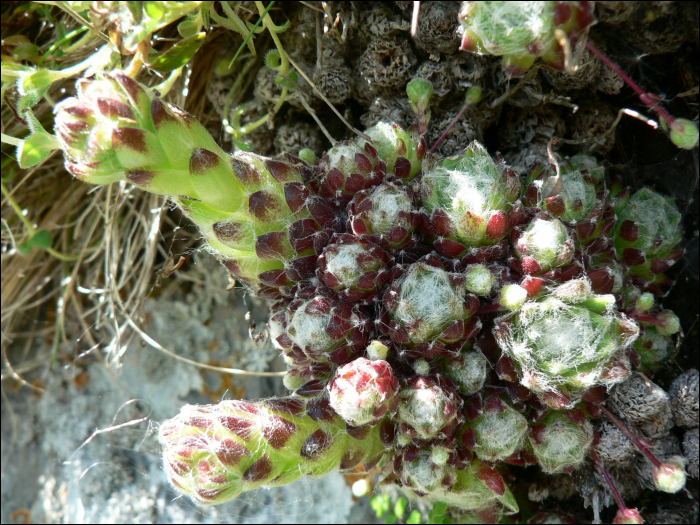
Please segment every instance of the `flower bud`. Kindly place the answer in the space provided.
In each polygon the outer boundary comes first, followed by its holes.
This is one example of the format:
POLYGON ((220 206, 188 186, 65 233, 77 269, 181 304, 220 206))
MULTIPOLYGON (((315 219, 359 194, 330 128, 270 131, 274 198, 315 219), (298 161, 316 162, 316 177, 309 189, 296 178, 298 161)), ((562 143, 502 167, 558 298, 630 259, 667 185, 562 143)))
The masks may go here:
POLYGON ((698 144, 699 136, 698 128, 695 123, 687 119, 677 118, 674 122, 675 126, 671 126, 670 137, 671 141, 678 147, 684 149, 691 150, 698 144))
POLYGON ((504 286, 501 290, 500 300, 499 301, 501 305, 511 311, 517 311, 522 307, 527 300, 528 296, 528 291, 520 285, 514 284, 510 284, 504 286))
POLYGON ((407 85, 406 92, 414 112, 422 111, 425 112, 429 107, 430 99, 433 93, 433 87, 432 83, 422 78, 418 77, 411 80, 407 85))
POLYGON ((479 296, 485 296, 489 295, 497 281, 497 280, 493 273, 485 266, 481 264, 475 264, 470 266, 465 270, 466 282, 466 287, 468 291, 479 296))
POLYGON ((617 525, 619 524, 624 525, 633 525, 645 523, 641 515, 637 509, 631 509, 627 508, 625 509, 618 509, 613 523, 617 525))
POLYGON ((678 333, 680 330, 680 321, 674 312, 667 310, 662 310, 656 317, 656 323, 655 323, 657 331, 660 335, 669 336, 678 333))
POLYGON ((669 493, 676 493, 682 489, 685 485, 686 479, 686 474, 684 468, 684 462, 683 458, 679 456, 675 456, 670 459, 659 467, 654 466, 653 473, 654 482, 658 490, 669 493))

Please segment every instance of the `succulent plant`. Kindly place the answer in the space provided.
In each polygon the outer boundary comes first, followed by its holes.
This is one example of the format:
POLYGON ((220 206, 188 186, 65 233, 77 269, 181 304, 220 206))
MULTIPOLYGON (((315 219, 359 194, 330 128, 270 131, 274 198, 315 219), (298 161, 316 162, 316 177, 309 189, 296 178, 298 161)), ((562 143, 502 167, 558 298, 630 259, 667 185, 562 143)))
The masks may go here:
POLYGON ((563 44, 557 34, 558 30, 566 41, 566 46, 576 52, 585 41, 588 28, 596 22, 593 13, 593 2, 495 2, 463 2, 459 15, 461 23, 462 43, 460 49, 479 54, 489 54, 503 57, 502 65, 506 72, 512 75, 519 75, 526 71, 540 58, 548 65, 563 70, 565 65, 563 44))
POLYGON ((421 183, 421 196, 423 203, 421 222, 424 234, 433 240, 433 245, 440 254, 452 258, 464 255, 469 248, 495 244, 506 236, 509 230, 508 212, 520 193, 520 184, 512 170, 499 168, 482 145, 477 142, 472 142, 462 156, 448 158, 424 173, 421 183))
POLYGON ((413 192, 399 181, 392 181, 383 183, 373 188, 358 192, 350 203, 348 209, 348 228, 356 235, 366 237, 373 242, 393 252, 397 251, 403 248, 410 248, 414 240, 413 233, 418 226, 419 216, 413 202, 413 192))
POLYGON ((335 210, 319 198, 311 196, 305 185, 302 173, 311 169, 305 162, 289 155, 278 161, 243 152, 231 157, 220 148, 202 125, 186 112, 163 102, 148 89, 121 72, 114 72, 94 81, 83 80, 78 83, 78 97, 65 100, 55 106, 56 134, 66 157, 66 169, 78 178, 92 184, 105 184, 125 180, 149 192, 170 196, 199 227, 213 250, 231 272, 265 296, 275 297, 274 289, 314 277, 316 256, 338 225, 335 210))
POLYGON ((374 297, 391 276, 389 268, 393 263, 393 257, 376 244, 349 234, 335 234, 318 259, 317 275, 320 281, 338 293, 347 301, 368 303, 374 297))
POLYGON ((383 181, 387 169, 386 162, 379 157, 376 148, 371 144, 360 139, 354 139, 337 144, 327 152, 320 161, 318 166, 323 174, 320 184, 320 194, 330 201, 340 207, 345 207, 357 192, 374 186, 383 181))
POLYGON ((540 421, 532 425, 528 440, 538 463, 544 471, 551 474, 566 471, 570 472, 586 458, 588 450, 593 442, 594 436, 593 427, 580 410, 575 409, 567 411, 553 411, 540 421))
POLYGON ((383 360, 369 360, 361 357, 340 367, 328 385, 328 390, 330 394, 330 405, 345 421, 354 426, 375 425, 381 421, 386 415, 393 415, 398 407, 399 380, 393 375, 391 365, 383 360))
POLYGON ((185 405, 179 415, 161 426, 158 439, 163 447, 164 465, 173 485, 201 505, 219 504, 234 498, 244 491, 287 484, 304 476, 321 476, 337 468, 346 469, 378 459, 385 449, 380 425, 357 432, 346 432, 346 423, 327 406, 297 398, 280 398, 254 403, 242 401, 224 401, 216 405, 199 406, 185 405))
POLYGON ((491 394, 481 398, 476 398, 468 402, 465 409, 467 420, 461 440, 464 444, 469 443, 470 447, 482 461, 496 462, 506 460, 512 456, 517 455, 524 444, 529 430, 527 419, 522 414, 496 395, 491 394))
MULTIPOLYGON (((243 492, 364 464, 376 465, 384 483, 396 482, 413 495, 471 512, 470 519, 494 521, 518 508, 502 474, 511 465, 538 465, 546 473, 572 472, 589 456, 615 464, 614 444, 626 438, 625 459, 633 444, 649 458, 649 486, 672 493, 686 483, 682 457, 667 453, 662 460, 603 404, 607 404, 650 440, 669 432, 672 408, 678 426, 697 427, 697 372, 674 384, 670 401, 633 370, 654 370, 669 352, 680 324, 676 315, 655 303, 668 281, 662 272, 679 256, 679 215, 671 201, 649 190, 614 190, 610 200, 601 169, 591 156, 575 156, 554 168, 534 166, 524 192, 516 173, 474 141, 461 155, 444 159, 428 154, 420 123, 428 124, 427 91, 412 95, 421 122, 408 130, 383 122, 366 131, 372 142, 360 138, 337 144, 318 161, 307 152, 271 159, 244 151, 228 156, 190 115, 167 103, 120 71, 80 82, 78 95, 56 105, 56 132, 71 174, 95 185, 125 180, 147 191, 169 196, 199 227, 212 252, 258 296, 274 300, 269 325, 270 338, 288 366, 284 384, 294 395, 255 402, 225 401, 215 406, 188 406, 160 428, 166 473, 175 487, 201 505, 221 503, 243 492), (601 424, 598 443, 590 420, 603 414, 615 425, 601 424)), ((639 515, 619 501, 618 521, 635 521, 639 515)), ((550 59, 549 51, 535 50, 509 63, 522 65, 534 56, 550 59)), ((551 24, 563 24, 584 7, 573 2, 566 19, 551 24)), ((560 4, 540 6, 549 17, 563 9, 560 4)))
POLYGON ((398 393, 399 405, 396 418, 400 425, 400 430, 404 436, 426 440, 437 438, 448 438, 462 420, 460 411, 463 401, 459 396, 454 383, 439 376, 417 376, 409 379, 406 385, 398 393))
MULTIPOLYGON (((419 353, 428 359, 446 352, 458 351, 466 339, 479 331, 480 323, 469 320, 479 307, 479 300, 473 295, 467 293, 464 276, 446 271, 440 260, 434 255, 428 255, 408 267, 391 285, 383 295, 382 302, 386 310, 386 320, 381 325, 383 330, 398 344, 414 346, 419 353)), ((397 268, 394 274, 401 274, 401 269, 397 268)))
POLYGON ((663 196, 648 188, 643 188, 631 196, 628 188, 616 195, 615 209, 618 219, 615 229, 615 245, 622 260, 630 269, 632 273, 645 281, 663 285, 668 283, 663 274, 685 251, 676 248, 682 236, 680 226, 681 216, 671 198, 663 196))
POLYGON ((525 302, 518 312, 501 320, 496 329, 498 342, 504 353, 497 369, 502 378, 511 381, 519 380, 521 384, 536 393, 544 403, 556 409, 571 408, 587 390, 597 385, 610 386, 621 381, 630 373, 631 367, 625 352, 628 345, 634 342, 638 334, 638 326, 630 320, 614 312, 615 298, 611 296, 592 295, 586 280, 573 280, 554 288, 550 295, 538 300, 525 302))

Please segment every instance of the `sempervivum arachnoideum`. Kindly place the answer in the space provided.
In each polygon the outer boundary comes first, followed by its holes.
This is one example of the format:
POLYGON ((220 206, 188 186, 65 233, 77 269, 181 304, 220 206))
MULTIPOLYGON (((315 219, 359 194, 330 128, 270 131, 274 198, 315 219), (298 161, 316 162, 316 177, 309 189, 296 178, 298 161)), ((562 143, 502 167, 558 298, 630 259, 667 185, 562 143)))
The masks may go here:
POLYGON ((577 409, 562 411, 552 411, 542 419, 531 424, 531 430, 528 441, 533 453, 542 469, 548 473, 570 472, 583 462, 594 439, 594 429, 582 411, 577 409))
POLYGON ((497 165, 482 145, 473 141, 462 155, 448 158, 425 171, 420 188, 423 207, 421 211, 421 224, 423 232, 442 256, 453 258, 459 257, 468 252, 469 248, 495 244, 506 236, 509 230, 509 211, 520 193, 520 183, 514 172, 502 165, 497 165))
POLYGON ((480 305, 477 297, 466 292, 466 278, 462 274, 447 272, 437 255, 430 254, 404 268, 398 266, 394 270, 394 281, 383 295, 382 302, 385 309, 379 324, 381 329, 397 344, 412 347, 423 359, 431 359, 442 354, 457 354, 466 339, 476 334, 481 326, 481 322, 474 316, 480 305))
POLYGON ((518 311, 501 319, 493 330, 503 354, 497 365, 498 376, 507 381, 516 381, 535 392, 546 405, 558 409, 572 407, 586 391, 597 385, 611 386, 625 378, 631 370, 626 348, 637 339, 639 329, 636 323, 616 311, 614 295, 593 295, 586 279, 575 279, 553 288, 549 294, 537 300, 525 301, 518 311))
POLYGON ((564 224, 558 219, 552 217, 545 212, 539 214, 526 226, 514 228, 511 237, 514 252, 519 262, 515 267, 526 274, 535 275, 566 266, 574 259, 575 249, 574 242, 564 224))
POLYGON ((368 342, 370 333, 369 316, 359 306, 323 295, 296 297, 285 309, 274 314, 271 322, 275 324, 274 334, 280 334, 273 338, 276 347, 283 353, 288 355, 298 363, 308 364, 317 363, 331 363, 337 365, 347 363, 362 353, 368 342))
POLYGON ((674 203, 672 198, 661 195, 648 188, 643 188, 630 197, 629 187, 616 194, 615 209, 618 217, 614 238, 616 248, 621 259, 630 269, 636 284, 647 287, 651 291, 658 294, 663 294, 662 287, 669 285, 671 281, 663 274, 685 251, 676 247, 682 238, 681 223, 681 216, 674 203))
POLYGON ((320 281, 339 294, 348 301, 353 302, 369 303, 391 276, 390 269, 394 261, 393 257, 379 246, 365 239, 349 234, 335 234, 318 259, 318 268, 316 272, 320 281))
POLYGON ((378 154, 375 146, 361 139, 352 139, 337 144, 326 153, 318 164, 318 168, 322 174, 319 193, 328 200, 343 208, 347 205, 357 192, 374 186, 382 182, 386 173, 386 162, 378 154))
POLYGON ((413 193, 411 189, 402 185, 400 181, 389 181, 372 188, 358 192, 348 206, 348 228, 356 235, 365 236, 370 240, 392 251, 410 247, 415 240, 413 233, 418 226, 419 216, 413 202, 413 193))
POLYGON ((96 80, 81 80, 78 84, 78 95, 65 100, 55 106, 55 127, 58 140, 66 154, 66 169, 79 179, 94 184, 106 184, 122 180, 131 183, 148 192, 169 196, 200 229, 210 246, 230 271, 261 295, 272 297, 279 296, 278 288, 314 277, 316 256, 338 226, 336 211, 319 197, 312 197, 303 183, 312 168, 299 158, 287 155, 276 160, 241 152, 232 157, 221 149, 202 125, 186 112, 162 101, 152 91, 119 71, 99 76, 96 80))
POLYGON ((422 161, 427 151, 427 146, 424 138, 413 131, 406 131, 395 123, 379 122, 365 133, 372 139, 372 143, 377 149, 379 157, 386 162, 386 168, 387 178, 396 178, 406 183, 412 180, 421 173, 422 161))
POLYGON ((373 425, 380 422, 385 416, 392 416, 398 408, 398 402, 399 380, 394 376, 391 365, 387 361, 381 360, 371 360, 361 357, 340 367, 327 387, 331 406, 347 423, 353 426, 373 425))
POLYGON ((402 486, 409 488, 417 495, 423 497, 439 489, 449 491, 456 481, 456 470, 449 460, 455 454, 448 448, 431 442, 431 444, 419 446, 413 443, 399 448, 396 452, 393 465, 394 473, 401 482, 402 486))
POLYGON ((529 431, 528 422, 526 418, 506 401, 504 396, 493 393, 489 393, 483 396, 477 395, 467 400, 465 404, 466 423, 460 434, 460 439, 463 445, 474 451, 481 460, 492 462, 504 461, 512 457, 519 458, 519 453, 524 444, 529 431))
POLYGON ((586 252, 592 254, 607 253, 612 247, 612 242, 606 236, 612 232, 616 222, 614 210, 609 200, 609 193, 604 186, 604 168, 599 166, 596 160, 588 155, 581 154, 566 159, 559 164, 557 173, 551 168, 538 163, 529 172, 523 200, 526 206, 535 207, 560 220, 575 229, 576 241, 586 248, 586 252))
POLYGON ((408 379, 398 395, 400 405, 394 419, 399 423, 400 438, 415 438, 421 440, 444 439, 448 438, 464 419, 461 413, 463 401, 458 392, 458 388, 452 380, 437 375, 412 377, 408 379))
POLYGON ((509 75, 519 75, 525 72, 540 58, 548 65, 558 69, 565 69, 565 47, 576 52, 584 44, 589 27, 596 22, 593 12, 593 2, 582 1, 576 2, 488 2, 468 1, 463 3, 459 13, 461 26, 458 31, 461 35, 462 41, 460 49, 481 55, 503 56, 502 66, 509 75))

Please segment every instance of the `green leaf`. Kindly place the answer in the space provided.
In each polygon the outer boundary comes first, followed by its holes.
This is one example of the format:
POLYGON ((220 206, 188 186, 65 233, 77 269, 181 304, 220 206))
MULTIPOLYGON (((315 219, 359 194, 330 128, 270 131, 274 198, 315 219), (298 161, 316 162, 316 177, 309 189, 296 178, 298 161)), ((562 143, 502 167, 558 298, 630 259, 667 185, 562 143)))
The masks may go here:
POLYGON ((60 148, 58 141, 54 136, 47 133, 36 133, 27 137, 17 149, 17 160, 19 165, 22 169, 26 169, 36 165, 44 161, 55 150, 60 148))
POLYGON ((206 32, 201 32, 182 40, 160 55, 159 56, 149 55, 149 67, 157 72, 164 73, 172 71, 182 66, 188 62, 199 49, 202 45, 206 36, 206 32))
POLYGON ((398 518, 394 515, 393 514, 389 514, 385 519, 384 523, 391 525, 395 524, 398 522, 398 518))
POLYGON ((371 498, 370 503, 371 507, 375 512, 378 518, 382 517, 386 513, 390 511, 391 507, 391 497, 387 494, 380 494, 371 498))
POLYGON ((29 245, 33 247, 44 249, 50 248, 52 244, 52 237, 51 233, 47 230, 41 230, 36 232, 32 238, 28 242, 29 245))
POLYGON ((400 518, 402 518, 404 515, 406 511, 408 503, 407 499, 403 497, 400 497, 397 501, 394 507, 394 514, 400 518))
POLYGON ((444 522, 444 517, 448 507, 446 503, 439 501, 434 503, 432 510, 430 510, 428 523, 440 524, 444 522))
POLYGON ((265 60, 267 66, 274 70, 278 70, 281 66, 281 58, 280 53, 276 50, 270 50, 266 55, 265 60))
POLYGON ((420 524, 421 522, 421 513, 417 510, 413 510, 410 514, 406 522, 408 524, 420 524))
POLYGON ((17 149, 17 159, 18 163, 22 169, 28 168, 40 163, 48 157, 52 152, 60 147, 56 137, 46 132, 40 123, 30 110, 25 110, 24 115, 32 134, 28 138, 24 139, 17 149))
POLYGON ((291 82, 285 78, 281 76, 277 76, 275 79, 275 83, 283 87, 287 87, 288 89, 292 89, 296 87, 295 83, 298 84, 298 75, 293 70, 286 75, 294 82, 291 82))
POLYGON ((190 15, 184 20, 178 24, 177 28, 178 32, 183 38, 187 38, 191 37, 195 35, 202 30, 203 24, 202 14, 198 10, 194 15, 190 15))
POLYGON ((35 248, 28 242, 24 242, 18 245, 17 244, 17 248, 20 253, 24 255, 28 255, 35 248))
POLYGON ((149 17, 153 19, 159 20, 165 15, 165 10, 162 5, 162 2, 152 1, 144 2, 145 6, 145 10, 149 17))

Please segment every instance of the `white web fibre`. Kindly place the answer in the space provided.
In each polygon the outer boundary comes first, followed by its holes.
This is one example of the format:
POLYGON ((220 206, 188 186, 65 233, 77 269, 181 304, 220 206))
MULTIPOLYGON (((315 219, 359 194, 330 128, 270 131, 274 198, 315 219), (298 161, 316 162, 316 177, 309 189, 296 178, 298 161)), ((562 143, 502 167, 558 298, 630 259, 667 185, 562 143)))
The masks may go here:
POLYGON ((504 413, 490 412, 483 412, 474 423, 474 430, 479 440, 477 454, 482 460, 493 461, 506 458, 521 448, 528 430, 528 424, 526 418, 514 409, 508 407, 504 413))
POLYGON ((665 244, 673 243, 679 233, 678 220, 670 222, 669 217, 681 218, 678 212, 665 197, 647 188, 643 188, 632 196, 628 205, 620 215, 619 222, 626 219, 638 222, 640 239, 643 243, 643 250, 651 248, 656 237, 661 237, 665 244))
POLYGON ((380 186, 371 196, 373 207, 369 214, 369 219, 374 232, 380 234, 386 234, 393 228, 400 223, 399 213, 402 211, 409 213, 412 209, 412 205, 411 201, 405 192, 397 190, 389 186, 380 186))
POLYGON ((420 327, 410 334, 414 342, 424 342, 429 338, 438 334, 453 320, 465 317, 464 300, 464 293, 457 293, 449 279, 448 273, 441 269, 424 265, 414 265, 404 277, 400 286, 399 302, 392 315, 407 327, 416 321, 420 321, 420 327))
POLYGON ((328 271, 335 275, 346 288, 356 285, 363 273, 358 263, 358 256, 368 252, 363 246, 356 244, 350 244, 346 245, 338 245, 338 250, 334 252, 327 252, 326 258, 328 271))
MULTIPOLYGON (((561 471, 566 467, 580 464, 590 446, 592 440, 578 424, 563 418, 547 424, 546 430, 540 434, 542 442, 538 445, 533 445, 535 453, 544 471, 551 474, 561 471)), ((590 427, 590 423, 586 422, 585 426, 590 427)))
POLYGON ((305 312, 306 306, 312 301, 310 300, 302 304, 296 311, 293 316, 288 328, 288 333, 293 342, 303 349, 307 347, 318 349, 324 349, 332 347, 334 343, 333 339, 329 336, 325 329, 330 319, 330 314, 324 315, 316 314, 310 315, 305 312))

